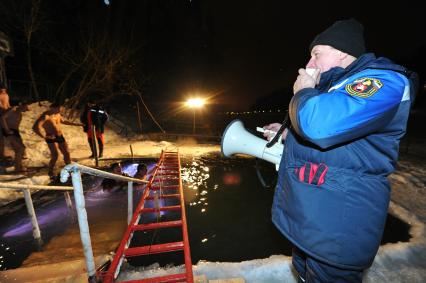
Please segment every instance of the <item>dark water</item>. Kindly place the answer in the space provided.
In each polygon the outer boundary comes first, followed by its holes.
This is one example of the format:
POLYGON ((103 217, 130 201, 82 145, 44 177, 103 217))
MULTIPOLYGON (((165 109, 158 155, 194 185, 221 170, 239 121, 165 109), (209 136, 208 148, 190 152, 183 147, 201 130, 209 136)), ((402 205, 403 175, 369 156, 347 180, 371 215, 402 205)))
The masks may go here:
MULTIPOLYGON (((192 159, 182 159, 182 172, 192 261, 195 265, 199 260, 229 262, 235 262, 268 257, 275 254, 291 255, 291 245, 278 231, 271 221, 271 209, 274 180, 276 175, 274 167, 268 163, 262 161, 257 172, 255 168, 257 162, 253 159, 223 159, 217 156, 205 156, 192 159), (258 172, 260 172, 264 182, 270 184, 271 188, 264 188, 259 180, 258 172)), ((0 218, 0 270, 19 267, 26 258, 37 248, 32 239, 31 225, 23 201, 14 204, 22 207, 14 212, 3 209, 0 218)), ((72 214, 67 209, 62 193, 46 193, 33 196, 43 238, 45 244, 53 237, 61 234, 76 223, 72 221, 72 214)), ((122 218, 124 224, 126 220, 127 194, 122 191, 104 193, 98 189, 86 192, 86 206, 88 213, 89 224, 106 222, 110 219, 122 218)), ((131 246, 138 246, 177 241, 182 240, 180 229, 170 228, 135 233, 131 246)), ((409 241, 409 225, 389 214, 381 244, 409 241)), ((129 258, 129 264, 136 266, 147 265, 157 262, 162 266, 170 264, 178 265, 183 263, 183 254, 174 252, 166 254, 129 258)), ((145 223, 159 220, 163 221, 179 219, 180 214, 173 212, 165 212, 160 215, 146 215, 140 221, 145 223)), ((167 200, 162 205, 175 205, 177 201, 167 200)), ((148 202, 146 206, 153 206, 148 202)), ((136 191, 135 195, 141 194, 136 191)))

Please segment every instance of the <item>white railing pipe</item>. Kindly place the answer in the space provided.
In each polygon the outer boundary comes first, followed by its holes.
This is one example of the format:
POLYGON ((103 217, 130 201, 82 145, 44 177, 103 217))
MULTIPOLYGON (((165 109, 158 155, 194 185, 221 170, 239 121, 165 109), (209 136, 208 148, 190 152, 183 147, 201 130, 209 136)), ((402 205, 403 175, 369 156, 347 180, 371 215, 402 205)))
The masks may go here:
POLYGON ((32 200, 30 190, 63 190, 67 191, 69 190, 73 190, 73 187, 69 186, 52 186, 38 185, 34 185, 15 183, 0 183, 0 189, 22 190, 24 197, 26 205, 27 210, 30 217, 32 226, 33 236, 39 246, 41 247, 43 243, 39 226, 32 200))
POLYGON ((72 163, 67 165, 61 170, 60 179, 62 183, 66 182, 68 179, 72 170, 77 169, 81 172, 84 173, 95 176, 112 179, 119 181, 122 181, 127 182, 131 181, 135 183, 149 183, 149 181, 125 176, 107 172, 86 166, 76 163, 72 163))
MULTIPOLYGON (((74 193, 75 205, 77 213, 81 241, 82 241, 84 255, 85 257, 88 276, 89 278, 89 283, 95 277, 96 271, 94 259, 91 242, 89 227, 87 217, 87 213, 85 207, 85 202, 82 182, 81 178, 81 174, 78 168, 74 168, 71 172, 71 176, 72 182, 74 189, 74 193)), ((62 178, 62 171, 61 176, 62 178)))
MULTIPOLYGON (((62 183, 66 182, 71 175, 72 182, 74 189, 74 196, 80 230, 80 235, 83 246, 84 254, 85 255, 87 271, 90 282, 94 280, 96 275, 96 272, 91 242, 84 197, 83 187, 81 179, 81 173, 84 173, 100 177, 113 179, 120 181, 127 181, 129 185, 129 189, 132 193, 132 199, 133 197, 133 182, 140 183, 148 183, 150 181, 133 178, 111 173, 96 169, 76 163, 72 163, 67 165, 61 170, 60 179, 62 183)), ((133 210, 133 200, 128 196, 129 201, 128 206, 128 211, 133 210)))
POLYGON ((41 247, 43 243, 41 237, 40 229, 38 223, 37 219, 32 200, 30 191, 28 189, 24 189, 23 191, 26 205, 28 213, 31 219, 32 229, 34 239, 36 240, 38 245, 41 247))
POLYGON ((33 185, 14 183, 0 183, 0 188, 16 190, 28 189, 29 190, 63 190, 67 191, 69 190, 73 190, 73 187, 71 186, 55 186, 37 185, 33 185))

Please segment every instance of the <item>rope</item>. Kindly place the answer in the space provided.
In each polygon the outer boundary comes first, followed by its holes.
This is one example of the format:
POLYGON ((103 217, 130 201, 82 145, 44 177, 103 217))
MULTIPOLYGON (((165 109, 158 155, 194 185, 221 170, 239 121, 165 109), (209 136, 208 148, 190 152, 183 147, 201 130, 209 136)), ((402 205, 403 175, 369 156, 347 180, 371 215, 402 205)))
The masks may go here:
POLYGON ((150 116, 151 118, 154 122, 160 129, 163 133, 166 133, 164 129, 161 126, 156 120, 152 114, 149 110, 142 97, 141 93, 137 90, 135 90, 147 112, 150 116))

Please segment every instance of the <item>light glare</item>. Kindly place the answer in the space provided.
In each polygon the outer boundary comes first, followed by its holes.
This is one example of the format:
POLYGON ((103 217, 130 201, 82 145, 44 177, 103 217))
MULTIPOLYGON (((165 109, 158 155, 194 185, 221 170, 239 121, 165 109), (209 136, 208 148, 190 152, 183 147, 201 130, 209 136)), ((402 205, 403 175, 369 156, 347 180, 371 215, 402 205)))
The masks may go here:
POLYGON ((193 98, 188 100, 187 100, 186 104, 188 107, 199 108, 203 106, 204 104, 204 100, 199 98, 193 98))

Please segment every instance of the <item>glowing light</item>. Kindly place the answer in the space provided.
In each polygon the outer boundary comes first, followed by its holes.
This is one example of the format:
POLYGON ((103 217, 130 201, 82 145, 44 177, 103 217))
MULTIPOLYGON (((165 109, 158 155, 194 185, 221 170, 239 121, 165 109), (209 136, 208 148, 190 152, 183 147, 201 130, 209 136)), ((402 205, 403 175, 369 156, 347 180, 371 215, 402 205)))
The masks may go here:
POLYGON ((202 214, 203 213, 207 210, 203 208, 204 209, 201 209, 202 214))
POLYGON ((236 186, 234 185, 239 185, 241 182, 241 176, 237 173, 225 173, 223 177, 223 181, 225 185, 236 186))
POLYGON ((203 242, 203 243, 208 241, 207 237, 206 239, 205 237, 204 240, 203 238, 201 242, 203 242))
POLYGON ((203 99, 199 98, 191 98, 186 101, 186 105, 189 107, 194 108, 201 108, 205 103, 205 101, 203 99))

